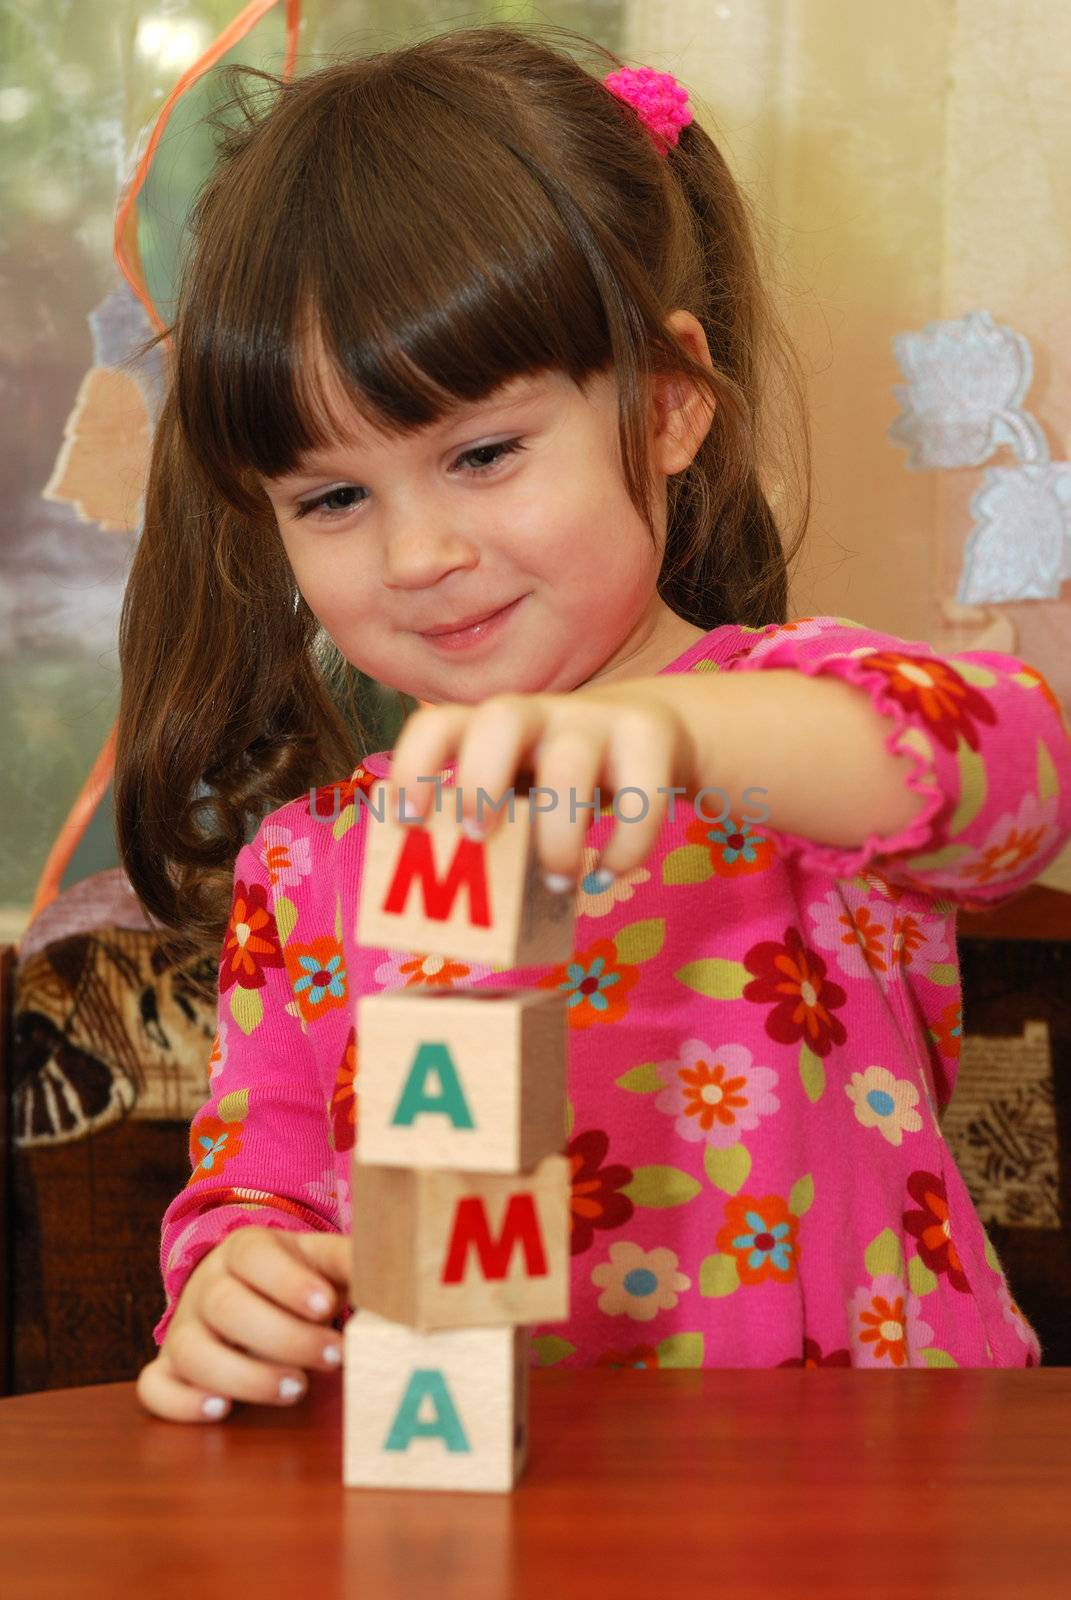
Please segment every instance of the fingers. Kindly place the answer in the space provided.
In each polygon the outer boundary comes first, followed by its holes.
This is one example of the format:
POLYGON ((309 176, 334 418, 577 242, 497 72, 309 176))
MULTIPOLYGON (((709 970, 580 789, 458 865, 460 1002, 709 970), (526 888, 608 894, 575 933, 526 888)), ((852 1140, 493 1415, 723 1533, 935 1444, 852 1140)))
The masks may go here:
POLYGON ((545 726, 545 714, 540 696, 499 694, 490 698, 472 712, 463 732, 457 758, 456 783, 462 797, 462 816, 474 822, 486 837, 503 819, 510 817, 509 791, 516 788, 516 779, 537 744, 545 726))
POLYGON ((302 1398, 307 1388, 306 1370, 337 1371, 342 1362, 342 1336, 325 1323, 347 1298, 350 1242, 347 1236, 294 1232, 251 1226, 227 1236, 191 1273, 157 1359, 138 1375, 138 1398, 152 1413, 178 1421, 217 1420, 228 1413, 232 1401, 285 1405, 302 1398))
POLYGON ((509 816, 508 794, 523 759, 536 743, 543 724, 539 695, 499 694, 474 707, 454 705, 422 707, 406 721, 393 756, 387 805, 390 811, 404 793, 405 819, 426 821, 435 803, 436 789, 431 780, 456 757, 455 787, 462 797, 461 819, 478 824, 485 837, 494 829, 500 816, 509 816))
POLYGON ((295 1258, 307 1280, 289 1303, 293 1309, 316 1316, 333 1316, 348 1300, 352 1260, 352 1241, 348 1234, 289 1231, 275 1230, 275 1239, 295 1258), (323 1304, 323 1295, 327 1295, 327 1305, 323 1304))
POLYGON ((218 1421, 230 1413, 232 1403, 225 1396, 187 1382, 176 1374, 166 1353, 162 1349, 155 1359, 140 1371, 136 1384, 136 1391, 139 1401, 149 1412, 164 1419, 181 1422, 199 1422, 218 1421))
MULTIPOLYGON (((341 1338, 333 1329, 326 1329, 286 1311, 230 1273, 210 1283, 200 1301, 200 1318, 211 1332, 250 1355, 279 1367, 269 1375, 257 1374, 257 1394, 241 1394, 227 1382, 226 1389, 240 1398, 268 1399, 273 1397, 263 1390, 278 1390, 284 1377, 300 1378, 302 1369, 333 1370, 341 1364, 341 1338)), ((248 1384, 253 1375, 244 1364, 228 1363, 228 1368, 248 1384)), ((193 1381, 216 1382, 214 1377, 202 1378, 195 1367, 183 1371, 193 1381)), ((281 1398, 288 1398, 288 1390, 281 1391, 281 1398)))
POLYGON ((299 1323, 233 1277, 223 1276, 206 1289, 197 1314, 191 1314, 168 1331, 166 1347, 173 1374, 203 1391, 250 1403, 285 1405, 303 1397, 307 1386, 305 1366, 330 1370, 322 1354, 329 1344, 340 1348, 339 1335, 309 1327, 306 1332, 299 1323))
MULTIPOLYGON (((588 828, 599 819, 595 803, 595 791, 604 759, 604 748, 578 728, 563 727, 547 735, 540 750, 539 786, 547 792, 534 797, 535 831, 539 858, 545 872, 575 884, 582 874, 584 846, 588 828)), ((563 883, 550 885, 562 889, 563 883)))
POLYGON ((398 737, 392 759, 387 798, 387 813, 395 817, 398 804, 404 800, 405 821, 427 820, 435 801, 437 791, 434 783, 418 780, 434 778, 448 762, 447 757, 453 751, 470 710, 467 706, 450 704, 443 706, 423 706, 408 717, 398 737))
POLYGON ((605 771, 606 781, 613 795, 615 828, 599 859, 600 870, 620 875, 639 866, 655 847, 668 807, 668 789, 671 784, 677 748, 677 731, 663 713, 639 707, 622 715, 608 749, 605 771))
POLYGON ((497 694, 475 706, 449 704, 421 708, 407 720, 394 753, 388 802, 393 802, 404 788, 407 820, 426 820, 436 800, 432 779, 456 756, 455 789, 461 794, 461 819, 478 822, 486 838, 510 814, 508 796, 520 771, 532 770, 539 793, 533 796, 537 851, 544 872, 575 883, 582 873, 587 830, 600 816, 595 807, 596 789, 600 807, 612 799, 616 825, 598 866, 613 876, 638 868, 654 848, 669 807, 668 792, 690 740, 680 720, 661 704, 605 693, 599 698, 533 694, 497 694))
POLYGON ((351 1245, 348 1236, 248 1226, 227 1236, 220 1247, 222 1263, 228 1272, 265 1297, 301 1317, 323 1319, 334 1315, 348 1288, 351 1245))
MULTIPOLYGON (((639 706, 616 710, 612 726, 601 713, 582 709, 544 729, 538 748, 536 783, 543 792, 532 799, 538 852, 544 871, 561 880, 577 883, 584 871, 584 844, 590 828, 610 800, 617 825, 600 855, 599 870, 615 877, 640 866, 655 847, 668 809, 668 791, 679 743, 679 732, 660 707, 639 706)), ((505 739, 497 770, 516 768, 514 749, 505 739)), ((463 756, 458 763, 458 783, 468 782, 463 756)), ((531 749, 531 728, 519 742, 523 750, 531 749)), ((507 775, 498 786, 507 786, 507 775)))

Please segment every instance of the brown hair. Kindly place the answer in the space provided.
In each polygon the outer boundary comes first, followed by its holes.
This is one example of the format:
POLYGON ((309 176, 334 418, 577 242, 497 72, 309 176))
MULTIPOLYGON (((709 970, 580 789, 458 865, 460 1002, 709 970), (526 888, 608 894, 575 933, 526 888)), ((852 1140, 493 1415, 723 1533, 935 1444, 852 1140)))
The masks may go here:
POLYGON ((706 630, 730 621, 755 626, 786 620, 788 565, 803 540, 809 511, 809 436, 798 360, 759 275, 753 213, 698 115, 664 159, 633 110, 605 89, 600 78, 623 61, 593 41, 564 27, 491 24, 448 31, 395 49, 330 63, 290 82, 253 68, 227 68, 229 100, 213 114, 221 159, 192 209, 192 239, 172 328, 170 385, 154 435, 143 522, 120 621, 121 692, 114 792, 119 855, 136 893, 154 918, 217 957, 229 917, 234 857, 266 812, 318 784, 349 775, 369 747, 349 668, 297 591, 259 476, 289 474, 302 454, 330 443, 329 409, 300 356, 310 317, 360 417, 389 435, 420 428, 521 374, 559 368, 579 384, 612 365, 619 385, 622 457, 629 494, 650 528, 651 477, 644 449, 646 378, 673 370, 702 384, 717 402, 710 430, 689 468, 667 480, 667 541, 658 592, 678 615, 706 630), (760 477, 761 418, 770 390, 793 397, 803 432, 802 508, 788 556, 760 477), (706 332, 715 371, 695 361, 662 325, 675 307, 691 310, 706 332), (596 56, 595 72, 575 58, 586 49, 596 56))

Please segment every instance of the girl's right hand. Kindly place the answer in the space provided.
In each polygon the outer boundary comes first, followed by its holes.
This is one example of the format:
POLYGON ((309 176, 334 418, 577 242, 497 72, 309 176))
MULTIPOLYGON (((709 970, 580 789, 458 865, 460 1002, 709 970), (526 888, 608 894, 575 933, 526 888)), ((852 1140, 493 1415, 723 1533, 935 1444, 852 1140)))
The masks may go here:
POLYGON ((230 1412, 232 1400, 279 1405, 292 1403, 306 1392, 305 1370, 338 1371, 342 1360, 342 1335, 324 1325, 338 1310, 337 1286, 347 1301, 352 1243, 347 1235, 301 1232, 250 1225, 235 1230, 204 1256, 188 1278, 158 1354, 139 1374, 136 1388, 139 1401, 153 1414, 176 1422, 217 1420, 230 1412))

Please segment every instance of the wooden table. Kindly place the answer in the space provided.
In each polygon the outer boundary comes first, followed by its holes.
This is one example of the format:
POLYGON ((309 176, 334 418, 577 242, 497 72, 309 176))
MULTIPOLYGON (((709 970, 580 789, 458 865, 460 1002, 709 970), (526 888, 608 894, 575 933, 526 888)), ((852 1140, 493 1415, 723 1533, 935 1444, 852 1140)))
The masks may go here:
POLYGON ((195 1596, 210 1600, 332 1600, 335 1596, 451 1600, 670 1600, 837 1596, 860 1600, 1054 1599, 1071 1593, 1071 1368, 1028 1370, 535 1371, 532 1375, 530 1462, 517 1492, 508 1496, 344 1490, 340 1481, 340 1378, 318 1375, 298 1409, 238 1408, 223 1425, 185 1426, 152 1419, 139 1410, 132 1383, 55 1391, 0 1400, 0 1593, 8 1600, 195 1596))

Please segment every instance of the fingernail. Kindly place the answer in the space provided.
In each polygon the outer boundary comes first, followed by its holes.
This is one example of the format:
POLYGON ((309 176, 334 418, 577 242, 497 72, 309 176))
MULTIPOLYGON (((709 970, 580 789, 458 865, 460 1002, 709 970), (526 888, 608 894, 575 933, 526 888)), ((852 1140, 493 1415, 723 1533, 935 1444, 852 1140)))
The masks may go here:
POLYGON ((593 875, 593 884, 596 890, 604 890, 612 884, 616 876, 614 872, 605 868, 600 868, 593 875))
POLYGON ((481 841, 484 837, 484 830, 474 819, 466 817, 461 822, 461 830, 465 837, 474 841, 481 841))
POLYGON ((305 1384, 301 1380, 287 1375, 279 1383, 279 1398, 285 1401, 295 1400, 303 1394, 305 1389, 305 1384))
POLYGON ((571 876, 547 872, 544 876, 544 882, 547 888, 553 892, 560 893, 567 891, 575 886, 575 881, 571 876))
POLYGON ((330 1366, 337 1366, 341 1365, 342 1357, 341 1347, 337 1345, 333 1344, 324 1348, 322 1356, 324 1363, 330 1366))
POLYGON ((308 1309, 316 1315, 323 1315, 330 1309, 330 1298, 323 1290, 316 1290, 309 1293, 306 1302, 308 1309))
POLYGON ((205 1416, 213 1420, 219 1420, 224 1416, 229 1408, 229 1403, 226 1398, 219 1396, 213 1396, 205 1399, 202 1405, 202 1411, 205 1416))

